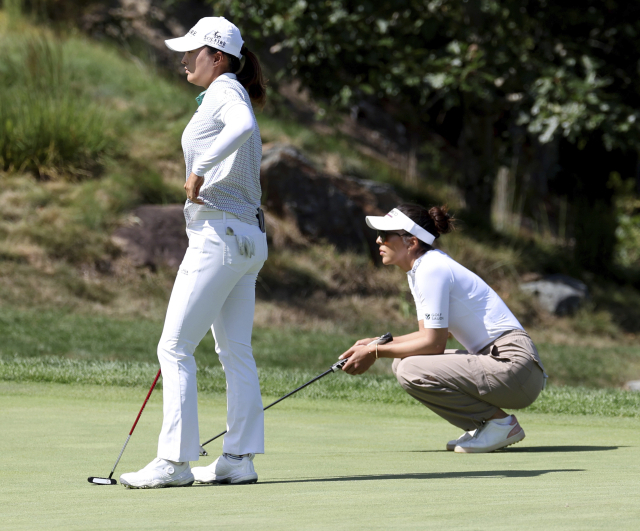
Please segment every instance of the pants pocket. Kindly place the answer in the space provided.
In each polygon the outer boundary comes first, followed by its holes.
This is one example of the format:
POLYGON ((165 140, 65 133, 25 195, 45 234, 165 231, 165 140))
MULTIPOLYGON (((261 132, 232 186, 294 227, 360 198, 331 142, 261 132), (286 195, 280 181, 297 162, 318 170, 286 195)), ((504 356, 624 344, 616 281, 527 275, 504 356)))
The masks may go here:
POLYGON ((472 375, 474 383, 476 384, 480 396, 488 394, 491 390, 487 376, 479 355, 467 355, 466 358, 469 365, 469 374, 472 375))
POLYGON ((189 245, 179 268, 179 274, 192 275, 200 270, 201 258, 205 251, 206 238, 200 234, 191 232, 189 234, 189 245))

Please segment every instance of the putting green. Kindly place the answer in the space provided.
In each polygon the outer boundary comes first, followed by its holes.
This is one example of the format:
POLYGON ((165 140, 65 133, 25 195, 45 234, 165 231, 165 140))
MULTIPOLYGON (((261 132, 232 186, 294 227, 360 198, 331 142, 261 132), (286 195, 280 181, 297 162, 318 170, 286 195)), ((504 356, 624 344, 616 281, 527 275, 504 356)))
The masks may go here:
MULTIPOLYGON (((87 476, 107 476, 120 450, 145 394, 142 390, 78 385, 0 383, 0 452, 0 521, 4 529, 198 529, 203 528, 264 529, 581 529, 637 529, 640 512, 640 450, 636 444, 640 420, 557 416, 519 413, 528 438, 510 449, 492 454, 462 455, 444 451, 445 441, 458 435, 457 430, 422 408, 301 399, 289 399, 266 413, 267 455, 255 457, 260 483, 246 486, 197 486, 179 489, 129 490, 119 486, 98 486, 87 483, 87 476)), ((153 394, 115 474, 138 469, 153 458, 161 420, 161 394, 153 394)), ((204 440, 224 429, 224 398, 206 394, 200 398, 201 435, 204 440)), ((220 441, 209 444, 208 465, 221 449, 220 441)))

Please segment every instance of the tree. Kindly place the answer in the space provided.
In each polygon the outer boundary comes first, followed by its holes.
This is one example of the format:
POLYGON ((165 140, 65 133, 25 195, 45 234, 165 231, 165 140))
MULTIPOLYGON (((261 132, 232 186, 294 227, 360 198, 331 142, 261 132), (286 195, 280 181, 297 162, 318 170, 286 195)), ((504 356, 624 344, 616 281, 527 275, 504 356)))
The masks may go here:
MULTIPOLYGON (((601 152, 590 147, 602 146, 605 153, 619 152, 637 157, 640 147, 640 65, 640 2, 636 0, 583 0, 558 3, 545 0, 300 0, 296 1, 270 0, 255 3, 244 0, 213 1, 217 11, 225 10, 254 41, 269 42, 272 52, 284 51, 288 62, 278 75, 298 77, 313 94, 333 105, 347 106, 366 99, 391 102, 394 116, 410 126, 437 131, 440 123, 449 121, 449 142, 461 150, 462 170, 459 185, 473 214, 482 221, 489 222, 494 181, 499 165, 513 166, 514 152, 522 152, 522 145, 544 144, 563 138, 562 145, 585 161, 601 152)), ((589 181, 575 188, 576 202, 588 204, 589 208, 576 208, 575 213, 611 211, 611 199, 592 192, 606 186, 609 168, 599 163, 589 181)), ((602 223, 603 233, 594 235, 596 246, 603 247, 605 240, 612 237, 610 223, 602 223)), ((523 160, 515 170, 520 177, 529 171, 535 160, 523 160)), ((590 265, 595 269, 606 267, 612 255, 608 252, 590 265)), ((570 159, 562 158, 567 167, 558 168, 560 175, 572 172, 570 159)), ((553 171, 544 177, 553 183, 553 171)))

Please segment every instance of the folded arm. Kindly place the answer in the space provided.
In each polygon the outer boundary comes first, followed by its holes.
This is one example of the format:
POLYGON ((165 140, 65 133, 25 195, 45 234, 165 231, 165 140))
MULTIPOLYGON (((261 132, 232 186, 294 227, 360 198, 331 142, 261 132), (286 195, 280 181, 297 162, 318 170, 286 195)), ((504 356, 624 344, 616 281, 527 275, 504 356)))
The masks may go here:
POLYGON ((201 188, 204 183, 204 176, 210 169, 219 164, 230 155, 236 151, 250 138, 255 126, 253 114, 246 104, 238 103, 229 108, 223 116, 224 127, 208 150, 194 163, 189 177, 184 186, 189 200, 198 204, 205 204, 202 200, 198 198, 201 188))

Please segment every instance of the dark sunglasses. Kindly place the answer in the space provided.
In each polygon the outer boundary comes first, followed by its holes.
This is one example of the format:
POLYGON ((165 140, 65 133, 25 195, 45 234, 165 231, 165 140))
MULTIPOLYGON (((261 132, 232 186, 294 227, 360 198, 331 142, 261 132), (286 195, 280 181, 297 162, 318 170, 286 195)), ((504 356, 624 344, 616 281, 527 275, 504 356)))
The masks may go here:
POLYGON ((387 241, 388 239, 391 235, 403 236, 406 234, 404 233, 396 232, 392 231, 388 231, 378 230, 377 233, 377 238, 378 238, 383 242, 387 241))

